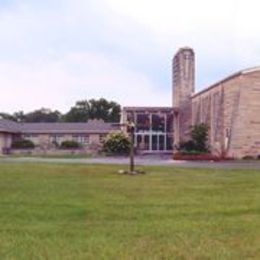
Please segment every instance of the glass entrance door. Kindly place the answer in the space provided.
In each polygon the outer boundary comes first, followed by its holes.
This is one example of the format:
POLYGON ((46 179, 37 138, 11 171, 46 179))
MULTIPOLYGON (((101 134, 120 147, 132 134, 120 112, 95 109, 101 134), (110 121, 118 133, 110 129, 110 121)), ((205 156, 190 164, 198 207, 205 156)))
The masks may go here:
POLYGON ((135 145, 139 151, 140 150, 149 151, 150 149, 150 136, 149 134, 137 133, 135 135, 135 145))
POLYGON ((157 151, 158 149, 158 135, 152 135, 152 151, 157 151))
POLYGON ((165 135, 159 135, 158 138, 159 138, 158 143, 159 141, 158 146, 160 147, 158 147, 160 151, 162 151, 166 150, 165 143, 165 135))
POLYGON ((164 134, 153 134, 152 137, 152 151, 165 151, 166 149, 166 139, 164 134))

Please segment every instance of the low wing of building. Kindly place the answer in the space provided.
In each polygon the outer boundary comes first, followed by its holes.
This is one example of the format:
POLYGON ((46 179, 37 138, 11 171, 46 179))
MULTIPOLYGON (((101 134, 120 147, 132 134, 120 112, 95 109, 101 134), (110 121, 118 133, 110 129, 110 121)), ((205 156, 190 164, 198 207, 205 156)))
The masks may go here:
POLYGON ((20 125, 17 123, 9 120, 1 119, 0 120, 0 154, 3 153, 7 153, 11 147, 13 138, 20 133, 20 125))
POLYGON ((38 149, 46 150, 55 148, 55 146, 59 145, 64 141, 73 140, 79 143, 84 148, 87 150, 90 149, 98 149, 106 135, 112 131, 119 130, 119 126, 115 124, 111 123, 106 123, 102 120, 90 120, 85 123, 21 123, 15 122, 8 120, 0 119, 0 152, 4 153, 10 149, 12 144, 12 141, 18 138, 23 138, 32 141, 38 149))

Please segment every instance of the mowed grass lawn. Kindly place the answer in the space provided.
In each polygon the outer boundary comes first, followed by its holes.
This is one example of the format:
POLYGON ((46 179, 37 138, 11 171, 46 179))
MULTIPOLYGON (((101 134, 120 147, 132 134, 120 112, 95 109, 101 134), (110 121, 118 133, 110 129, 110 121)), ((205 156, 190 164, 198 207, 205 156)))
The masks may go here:
POLYGON ((185 169, 166 167, 144 167, 148 174, 136 176, 121 175, 116 172, 123 166, 95 165, 74 165, 62 164, 0 163, 0 259, 260 259, 260 170, 185 169))

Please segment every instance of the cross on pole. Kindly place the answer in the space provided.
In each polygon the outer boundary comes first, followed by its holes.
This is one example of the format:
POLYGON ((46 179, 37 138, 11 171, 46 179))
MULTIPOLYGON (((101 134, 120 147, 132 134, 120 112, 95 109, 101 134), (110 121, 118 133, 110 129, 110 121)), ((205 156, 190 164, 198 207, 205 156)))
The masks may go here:
POLYGON ((130 157, 129 155, 130 159, 130 173, 134 173, 134 134, 135 126, 134 122, 130 122, 127 124, 130 134, 130 157))
POLYGON ((134 154, 134 139, 135 127, 135 123, 131 121, 128 121, 130 122, 120 124, 116 124, 116 126, 120 126, 127 127, 127 131, 129 134, 130 140, 130 144, 129 161, 129 171, 122 171, 125 173, 136 174, 140 173, 144 173, 144 171, 136 170, 135 171, 134 154))

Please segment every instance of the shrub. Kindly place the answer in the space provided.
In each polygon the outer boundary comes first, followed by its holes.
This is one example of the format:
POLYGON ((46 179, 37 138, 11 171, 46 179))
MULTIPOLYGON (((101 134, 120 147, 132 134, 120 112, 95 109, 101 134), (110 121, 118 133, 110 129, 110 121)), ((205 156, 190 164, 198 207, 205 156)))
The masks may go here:
POLYGON ((80 148, 80 144, 77 142, 73 140, 65 140, 67 141, 63 141, 60 146, 61 149, 76 149, 80 148))
POLYGON ((213 161, 219 161, 220 159, 219 157, 212 155, 208 153, 188 153, 178 152, 173 155, 173 159, 176 160, 197 160, 202 161, 200 160, 213 161))
POLYGON ((14 149, 34 149, 35 147, 34 143, 30 140, 26 139, 16 139, 18 140, 14 140, 11 146, 14 149))
POLYGON ((192 154, 199 153, 206 153, 209 151, 208 144, 208 127, 206 124, 202 123, 193 126, 191 132, 191 140, 189 140, 185 142, 180 143, 178 150, 183 151, 181 152, 194 153, 192 154))
POLYGON ((256 158, 250 155, 247 155, 245 156, 241 159, 246 160, 254 160, 256 158))
POLYGON ((186 152, 185 151, 189 152, 187 151, 191 152, 196 150, 196 146, 193 140, 190 140, 186 142, 181 142, 179 146, 179 150, 186 152))
POLYGON ((200 124, 195 125, 192 127, 191 136, 193 142, 194 142, 196 150, 202 152, 208 152, 209 149, 208 148, 207 141, 208 143, 208 125, 204 123, 202 123, 200 124))
POLYGON ((125 154, 129 153, 130 147, 130 141, 128 136, 124 133, 120 131, 116 131, 118 132, 113 132, 108 135, 104 141, 103 146, 103 151, 110 154, 125 154))

